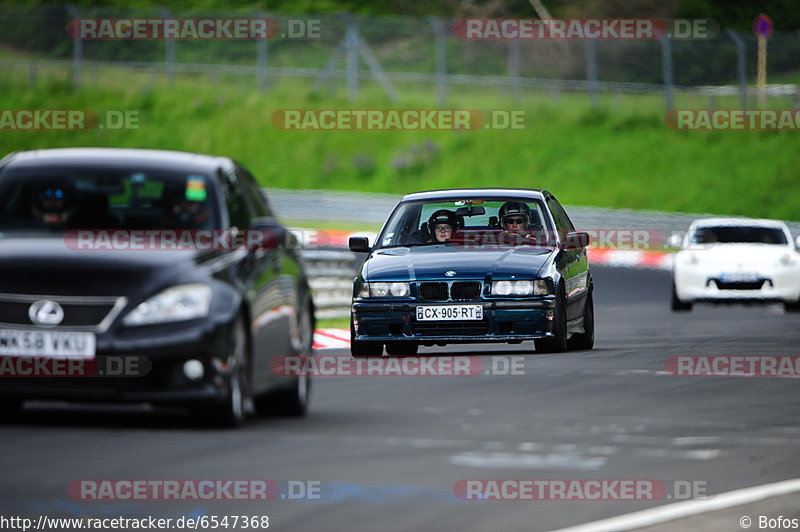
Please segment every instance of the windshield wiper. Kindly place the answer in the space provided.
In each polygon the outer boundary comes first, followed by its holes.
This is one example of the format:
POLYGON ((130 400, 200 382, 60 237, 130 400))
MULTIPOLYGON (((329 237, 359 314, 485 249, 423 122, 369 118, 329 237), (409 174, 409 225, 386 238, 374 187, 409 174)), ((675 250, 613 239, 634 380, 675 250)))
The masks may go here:
POLYGON ((424 246, 437 245, 446 244, 446 242, 424 242, 422 243, 412 243, 402 244, 387 246, 383 246, 377 249, 386 249, 402 247, 417 247, 424 246))

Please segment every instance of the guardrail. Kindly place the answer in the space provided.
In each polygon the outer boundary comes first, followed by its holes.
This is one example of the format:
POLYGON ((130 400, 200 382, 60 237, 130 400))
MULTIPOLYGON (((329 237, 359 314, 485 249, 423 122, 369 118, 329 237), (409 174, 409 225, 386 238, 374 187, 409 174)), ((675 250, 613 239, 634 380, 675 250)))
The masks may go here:
POLYGON ((357 257, 355 253, 345 250, 319 250, 306 249, 301 252, 305 265, 305 270, 309 277, 309 282, 316 311, 316 318, 321 319, 349 317, 354 277, 357 257))

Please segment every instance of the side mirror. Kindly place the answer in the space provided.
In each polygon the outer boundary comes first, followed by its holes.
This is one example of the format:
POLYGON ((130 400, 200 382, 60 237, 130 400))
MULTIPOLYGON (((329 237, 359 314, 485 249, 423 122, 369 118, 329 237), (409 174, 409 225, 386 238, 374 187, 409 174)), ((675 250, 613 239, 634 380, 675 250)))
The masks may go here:
POLYGON ((795 246, 799 251, 800 249, 800 235, 798 235, 795 240, 795 246))
POLYGON ((683 239, 683 237, 679 234, 671 234, 668 239, 668 243, 671 247, 680 248, 682 247, 683 239))
POLYGON ((566 234, 561 247, 566 250, 586 248, 590 242, 590 236, 588 232, 571 232, 566 234))
POLYGON ((252 250, 259 249, 289 248, 290 249, 297 247, 297 238, 284 226, 272 218, 256 218, 251 222, 245 241, 247 248, 252 250))
POLYGON ((366 237, 349 237, 349 249, 354 252, 369 252, 370 250, 369 239, 366 237))

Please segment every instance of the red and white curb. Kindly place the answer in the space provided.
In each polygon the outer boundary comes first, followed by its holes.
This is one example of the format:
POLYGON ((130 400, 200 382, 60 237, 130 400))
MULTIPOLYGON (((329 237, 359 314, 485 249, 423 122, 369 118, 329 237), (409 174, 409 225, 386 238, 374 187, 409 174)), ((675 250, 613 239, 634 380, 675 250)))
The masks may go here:
POLYGON ((313 349, 349 349, 350 345, 350 333, 349 329, 324 328, 326 329, 317 329, 314 334, 314 338, 313 349))
POLYGON ((589 248, 587 251, 590 265, 601 265, 615 267, 640 268, 651 268, 665 270, 671 270, 673 262, 674 254, 665 252, 657 252, 641 250, 589 248))

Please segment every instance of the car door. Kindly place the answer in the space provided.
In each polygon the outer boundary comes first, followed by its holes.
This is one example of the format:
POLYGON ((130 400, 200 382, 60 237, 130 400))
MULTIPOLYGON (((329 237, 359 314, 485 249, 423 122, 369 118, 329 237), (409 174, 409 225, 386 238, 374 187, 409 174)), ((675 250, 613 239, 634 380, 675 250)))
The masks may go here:
MULTIPOLYGON (((250 312, 250 321, 249 325, 253 356, 252 361, 253 383, 255 391, 261 389, 268 378, 271 357, 281 354, 282 335, 287 336, 288 327, 282 327, 275 310, 280 309, 281 303, 280 291, 277 285, 277 275, 269 250, 262 253, 244 249, 233 252, 238 254, 237 275, 250 312)), ((240 233, 248 230, 255 215, 247 199, 235 167, 220 170, 220 180, 222 184, 224 199, 229 217, 229 229, 240 233)))
POLYGON ((295 256, 295 238, 277 220, 252 174, 241 166, 236 165, 236 174, 248 214, 248 227, 252 228, 256 221, 260 227, 269 227, 269 246, 251 251, 253 266, 253 284, 258 295, 253 303, 254 333, 254 345, 258 360, 253 368, 257 383, 265 383, 276 378, 269 365, 276 356, 288 356, 294 354, 292 341, 298 330, 298 303, 301 299, 298 286, 301 268, 295 256))
MULTIPOLYGON (((588 292, 588 260, 586 248, 562 249, 556 259, 556 265, 564 280, 567 303, 567 320, 581 318, 583 311, 583 302, 588 292)), ((562 206, 553 196, 549 196, 546 201, 553 216, 562 246, 567 234, 575 231, 574 226, 562 206)))

